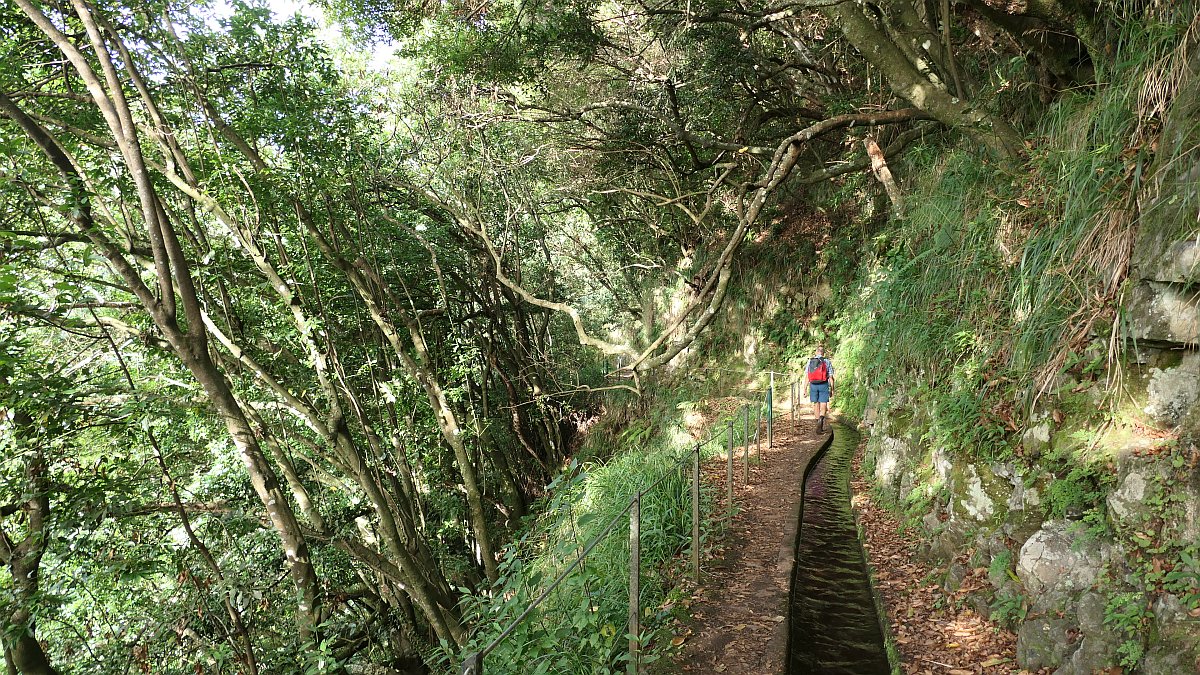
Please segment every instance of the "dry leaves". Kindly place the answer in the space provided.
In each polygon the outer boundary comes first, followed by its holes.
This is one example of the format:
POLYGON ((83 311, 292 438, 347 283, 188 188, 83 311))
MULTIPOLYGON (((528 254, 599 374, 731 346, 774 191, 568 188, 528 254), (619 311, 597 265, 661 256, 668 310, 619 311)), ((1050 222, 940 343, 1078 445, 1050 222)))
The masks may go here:
POLYGON ((878 590, 883 598, 902 662, 902 671, 907 675, 921 674, 940 675, 971 675, 1007 673, 1027 673, 1015 664, 1015 635, 963 605, 966 595, 985 588, 987 569, 978 568, 969 571, 957 592, 947 595, 938 583, 929 581, 941 577, 933 567, 919 559, 916 543, 910 536, 899 535, 899 524, 893 516, 872 502, 868 484, 861 474, 861 448, 855 459, 852 484, 856 496, 853 505, 866 535, 865 547, 878 590))

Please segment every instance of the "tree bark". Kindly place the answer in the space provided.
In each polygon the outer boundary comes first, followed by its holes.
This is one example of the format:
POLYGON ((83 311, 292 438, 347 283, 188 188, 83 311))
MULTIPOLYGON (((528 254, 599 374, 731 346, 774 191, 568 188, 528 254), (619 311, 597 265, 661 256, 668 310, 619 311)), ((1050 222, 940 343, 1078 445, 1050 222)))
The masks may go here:
POLYGON ((834 23, 840 26, 848 41, 873 65, 882 73, 895 93, 948 126, 960 130, 1004 160, 1017 160, 1024 152, 1022 139, 1007 122, 949 94, 924 77, 903 52, 863 11, 858 2, 845 2, 828 7, 823 10, 834 23))
MULTIPOLYGON (((37 637, 35 621, 32 614, 32 607, 38 592, 40 564, 49 534, 48 520, 50 515, 49 484, 46 475, 46 462, 41 451, 31 451, 25 462, 25 478, 29 499, 20 506, 27 519, 27 535, 19 542, 13 542, 0 526, 0 559, 10 568, 15 598, 8 616, 4 618, 4 630, 0 632, 7 660, 20 675, 58 675, 37 637)), ((18 412, 13 419, 19 436, 21 428, 33 424, 28 416, 18 412)))

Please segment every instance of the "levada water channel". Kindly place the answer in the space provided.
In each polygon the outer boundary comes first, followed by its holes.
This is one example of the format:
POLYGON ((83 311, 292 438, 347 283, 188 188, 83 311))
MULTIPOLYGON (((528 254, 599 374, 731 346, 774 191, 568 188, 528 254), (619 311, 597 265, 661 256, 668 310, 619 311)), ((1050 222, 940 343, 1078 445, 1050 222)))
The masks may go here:
POLYGON ((787 674, 794 675, 817 673, 868 675, 891 673, 875 603, 868 580, 864 555, 851 509, 849 482, 852 456, 859 441, 859 433, 836 424, 832 441, 817 457, 806 473, 791 590, 787 674))

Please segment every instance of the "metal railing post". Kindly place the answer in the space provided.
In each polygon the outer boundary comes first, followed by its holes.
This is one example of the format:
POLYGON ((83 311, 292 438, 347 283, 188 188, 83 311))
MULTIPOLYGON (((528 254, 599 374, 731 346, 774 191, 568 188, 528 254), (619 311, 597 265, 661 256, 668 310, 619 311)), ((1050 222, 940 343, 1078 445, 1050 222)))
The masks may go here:
POLYGON ((767 391, 767 442, 768 449, 773 448, 773 400, 774 378, 774 373, 771 373, 769 387, 767 391))
POLYGON ((482 675, 483 671, 483 658, 479 652, 468 655, 461 665, 460 675, 482 675))
POLYGON ((698 444, 694 450, 691 487, 692 507, 692 548, 691 552, 693 573, 695 581, 698 585, 700 581, 700 506, 699 502, 700 492, 700 447, 698 444))
POLYGON ((792 422, 795 423, 796 419, 796 397, 799 386, 797 382, 793 381, 791 384, 791 392, 790 409, 792 422))
POLYGON ((641 492, 634 497, 630 512, 630 528, 629 532, 630 554, 629 609, 628 623, 629 639, 628 643, 629 659, 627 671, 628 675, 637 675, 638 671, 640 623, 640 504, 641 492))
POLYGON ((727 488, 728 510, 728 517, 732 520, 733 510, 733 494, 734 490, 733 485, 734 457, 733 453, 734 443, 734 423, 732 417, 728 422, 727 433, 728 431, 727 446, 727 488))
POLYGON ((749 417, 749 405, 743 406, 743 449, 743 484, 748 486, 749 480, 749 448, 750 442, 749 417))

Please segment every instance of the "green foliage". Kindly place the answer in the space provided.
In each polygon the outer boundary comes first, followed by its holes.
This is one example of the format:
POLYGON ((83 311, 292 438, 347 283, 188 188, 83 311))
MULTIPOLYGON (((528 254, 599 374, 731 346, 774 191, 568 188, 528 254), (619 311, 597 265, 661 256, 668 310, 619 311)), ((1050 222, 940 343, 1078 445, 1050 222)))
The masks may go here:
POLYGON ((1077 467, 1068 471, 1066 475, 1051 482, 1047 490, 1048 508, 1052 517, 1061 518, 1069 515, 1078 517, 1084 512, 1096 506, 1103 495, 1096 484, 1096 473, 1094 469, 1083 467, 1077 467))
POLYGON ((990 612, 989 617, 1005 626, 1014 627, 1024 621, 1029 609, 1028 599, 1020 593, 1012 593, 1005 591, 998 592, 989 605, 990 612))
POLYGON ((1192 543, 1185 543, 1177 552, 1175 560, 1169 562, 1169 569, 1156 574, 1152 571, 1147 580, 1151 583, 1160 582, 1164 591, 1174 594, 1180 598, 1186 606, 1193 610, 1200 608, 1200 544, 1192 543))
POLYGON ((1146 595, 1139 592, 1121 592, 1110 596, 1105 608, 1104 623, 1116 630, 1125 638, 1118 647, 1119 665, 1130 669, 1138 664, 1144 654, 1146 629, 1152 618, 1146 595))
MULTIPOLYGON (((548 501, 537 511, 542 514, 508 550, 502 567, 503 577, 485 594, 468 594, 462 599, 470 622, 478 628, 464 653, 471 653, 491 641, 563 572, 568 572, 562 584, 486 658, 487 669, 545 673, 605 673, 621 669, 627 643, 626 626, 629 553, 626 510, 634 495, 654 485, 641 496, 640 518, 642 574, 643 642, 648 643, 671 615, 665 604, 674 566, 673 557, 689 545, 691 528, 688 447, 680 448, 663 427, 634 422, 618 435, 622 450, 605 463, 595 462, 583 465, 573 461, 567 472, 550 483, 548 501), (607 533, 576 568, 566 569, 590 541, 607 533)), ((444 651, 441 662, 450 665, 463 655, 444 651)), ((702 513, 708 513, 712 499, 705 488, 702 513)), ((669 401, 659 410, 679 409, 669 401)))
POLYGON ((995 579, 1007 576, 1011 573, 1013 562, 1012 552, 1006 549, 994 556, 989 564, 988 573, 990 579, 995 579))
POLYGON ((1200 545, 1189 540, 1184 519, 1179 515, 1187 512, 1191 505, 1185 503, 1187 491, 1178 489, 1190 479, 1184 466, 1172 466, 1172 472, 1165 474, 1152 474, 1147 482, 1141 506, 1142 518, 1117 529, 1116 534, 1129 554, 1124 562, 1129 572, 1126 580, 1148 595, 1173 594, 1190 610, 1200 607, 1200 545))
MULTIPOLYGON (((426 620, 404 610, 405 576, 344 549, 353 541, 384 557, 415 550, 432 587, 460 586, 473 647, 489 640, 646 486, 659 482, 643 500, 648 641, 665 620, 662 608, 672 557, 684 544, 691 514, 677 462, 690 437, 678 418, 696 401, 741 382, 752 358, 794 366, 820 340, 837 346, 844 410, 862 412, 867 388, 913 394, 930 443, 963 453, 1002 458, 1041 367, 1096 375, 1102 358, 1077 356, 1070 339, 1092 325, 1088 304, 1108 279, 1097 218, 1139 185, 1148 152, 1135 142, 1146 123, 1131 102, 1139 73, 1179 42, 1179 17, 1116 24, 1115 57, 1098 63, 1107 86, 1062 96, 1046 116, 1030 156, 1031 179, 1015 178, 966 151, 944 152, 931 134, 896 169, 929 177, 913 192, 911 212, 893 231, 849 217, 875 190, 867 173, 841 177, 818 206, 769 204, 742 243, 724 329, 706 333, 686 358, 715 370, 647 383, 671 391, 650 403, 591 393, 604 382, 605 360, 577 349, 572 322, 520 297, 497 280, 497 267, 543 298, 572 304, 590 330, 630 336, 647 298, 659 309, 686 296, 685 282, 709 271, 736 215, 735 193, 759 179, 760 160, 816 110, 836 114, 880 108, 876 92, 826 93, 806 80, 824 70, 858 79, 845 45, 831 39, 804 72, 795 46, 828 31, 819 20, 802 39, 693 17, 730 15, 725 1, 690 3, 688 15, 584 0, 482 5, 333 0, 324 4, 368 34, 402 39, 402 72, 354 75, 308 20, 275 21, 259 2, 234 2, 215 19, 207 5, 92 4, 114 54, 115 84, 131 95, 161 218, 180 242, 167 263, 179 278, 157 280, 136 188, 100 110, 57 48, 12 4, 0 8, 0 88, 48 129, 83 179, 65 178, 9 116, 0 128, 0 505, 28 499, 31 469, 44 457, 52 507, 37 595, 19 599, 15 580, 0 573, 2 601, 27 603, 56 662, 95 672, 236 672, 245 654, 229 618, 229 605, 242 611, 263 672, 329 672, 393 659, 397 643, 416 653, 432 639, 426 620), (297 604, 279 543, 230 434, 178 353, 214 358, 217 379, 246 414, 275 474, 301 518, 325 605, 319 640, 296 637, 297 604), (497 542, 514 535, 496 586, 482 582, 463 485, 474 468, 497 542), (211 328, 207 342, 163 328, 190 281, 211 328), (798 286, 829 282, 833 297, 777 298, 773 281, 798 286), (488 228, 500 250, 497 264, 460 222, 465 216, 488 228), (603 409, 609 418, 579 446, 572 430, 603 409), (461 424, 445 438, 434 383, 461 424), (187 503, 194 538, 183 533, 176 497, 187 503), (540 495, 532 516, 518 527, 514 513, 540 495), (178 173, 209 202, 178 191, 178 173), (546 488, 572 451, 579 460, 546 488), (88 207, 97 220, 84 231, 77 224, 88 207)), ((526 672, 607 672, 621 667, 627 542, 611 534, 495 655, 496 669, 526 672)), ((1171 563, 1145 579, 1182 593, 1191 588, 1195 551, 1147 540, 1144 551, 1171 563)), ((1049 497, 1052 511, 1096 502, 1099 474, 1062 465, 1049 497)), ((859 128, 806 145, 803 171, 842 161, 841 145, 859 147, 859 128)), ((63 5, 41 5, 70 40, 85 44, 87 30, 63 5)), ((1016 58, 995 71, 1007 97, 1030 99, 1016 84, 1029 63, 1016 58)), ((929 509, 936 488, 908 494, 910 517, 929 509)), ((14 538, 31 535, 15 516, 1 524, 14 538)), ((198 327, 183 308, 180 329, 198 327)))
MULTIPOLYGON (((929 440, 963 453, 993 458, 1007 455, 1010 438, 1049 379, 1064 370, 1090 378, 1111 361, 1101 352, 1078 353, 1079 337, 1106 324, 1118 288, 1111 273, 1120 256, 1110 243, 1128 235, 1137 224, 1128 217, 1128 195, 1137 194, 1154 150, 1138 138, 1145 124, 1139 117, 1138 89, 1145 73, 1169 54, 1185 21, 1176 15, 1171 21, 1120 24, 1120 53, 1105 65, 1108 87, 1065 93, 1040 114, 1030 161, 1017 178, 961 149, 937 153, 932 146, 917 147, 905 158, 907 172, 918 176, 907 216, 867 243, 872 256, 861 267, 853 299, 838 321, 839 358, 870 387, 912 390, 930 409, 929 440)), ((1076 473, 1054 489, 1059 509, 1091 499, 1084 476, 1076 473)), ((850 412, 860 412, 866 401, 850 396, 841 403, 850 412)))

